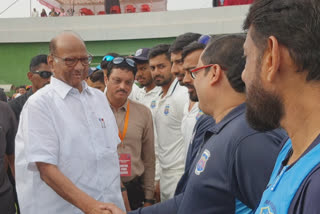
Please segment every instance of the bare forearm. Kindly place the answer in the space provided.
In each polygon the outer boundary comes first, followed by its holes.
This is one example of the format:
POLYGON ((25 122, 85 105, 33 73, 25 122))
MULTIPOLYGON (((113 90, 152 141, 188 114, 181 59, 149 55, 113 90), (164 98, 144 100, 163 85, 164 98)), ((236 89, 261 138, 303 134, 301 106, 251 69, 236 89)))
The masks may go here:
POLYGON ((89 213, 93 208, 92 204, 96 203, 95 199, 92 198, 88 195, 75 186, 67 177, 63 175, 59 169, 54 165, 43 163, 37 163, 37 166, 40 172, 41 177, 43 181, 65 200, 82 210, 85 213, 89 213))

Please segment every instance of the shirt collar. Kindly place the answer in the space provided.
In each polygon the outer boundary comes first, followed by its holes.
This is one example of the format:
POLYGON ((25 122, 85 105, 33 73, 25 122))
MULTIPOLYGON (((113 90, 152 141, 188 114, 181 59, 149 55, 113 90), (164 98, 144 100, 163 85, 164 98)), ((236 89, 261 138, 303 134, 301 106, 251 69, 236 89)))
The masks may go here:
MULTIPOLYGON (((171 96, 174 92, 176 88, 177 88, 179 83, 177 79, 175 78, 173 82, 171 84, 166 95, 166 97, 169 96, 171 96)), ((163 91, 161 91, 159 95, 160 97, 162 95, 163 91)))
POLYGON ((227 124, 237 117, 243 113, 244 113, 246 107, 245 103, 243 103, 236 107, 230 112, 218 123, 214 126, 207 131, 209 131, 215 134, 219 133, 227 124))
MULTIPOLYGON (((120 107, 117 109, 125 111, 126 113, 127 109, 127 105, 129 101, 129 98, 127 98, 126 102, 120 107)), ((111 109, 114 111, 115 111, 115 107, 114 107, 110 104, 111 109)))
MULTIPOLYGON (((53 88, 63 100, 72 89, 79 90, 77 89, 76 89, 64 82, 54 77, 51 77, 50 84, 53 88)), ((87 83, 83 80, 81 84, 82 84, 82 89, 83 87, 82 93, 85 92, 89 92, 87 93, 92 94, 90 87, 88 87, 87 83)))

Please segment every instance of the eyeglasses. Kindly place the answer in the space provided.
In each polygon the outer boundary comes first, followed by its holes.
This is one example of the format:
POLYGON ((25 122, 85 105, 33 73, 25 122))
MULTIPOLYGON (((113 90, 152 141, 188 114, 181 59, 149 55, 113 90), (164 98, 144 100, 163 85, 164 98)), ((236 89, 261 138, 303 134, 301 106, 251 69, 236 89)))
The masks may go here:
POLYGON ((46 79, 52 76, 52 72, 48 71, 31 71, 31 73, 38 74, 41 78, 46 79))
POLYGON ((194 70, 190 70, 191 77, 194 79, 195 79, 198 72, 203 69, 208 68, 214 65, 215 64, 208 64, 210 65, 206 65, 193 69, 194 70))
POLYGON ((124 61, 130 66, 136 69, 136 65, 135 61, 129 58, 121 57, 117 57, 113 59, 112 62, 112 63, 118 65, 116 64, 120 64, 124 61))
POLYGON ((70 67, 74 66, 78 63, 79 59, 81 63, 83 66, 86 66, 90 64, 93 58, 91 55, 89 55, 86 57, 79 58, 75 57, 68 57, 64 58, 54 55, 53 56, 62 60, 63 62, 64 60, 65 65, 70 66, 70 67))

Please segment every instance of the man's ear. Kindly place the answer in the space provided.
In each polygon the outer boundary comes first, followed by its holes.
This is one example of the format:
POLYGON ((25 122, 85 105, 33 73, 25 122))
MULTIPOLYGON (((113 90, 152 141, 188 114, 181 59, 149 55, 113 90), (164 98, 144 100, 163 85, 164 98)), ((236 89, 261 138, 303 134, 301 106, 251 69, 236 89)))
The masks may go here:
POLYGON ((105 74, 104 77, 104 81, 106 86, 107 86, 108 80, 108 78, 105 74))
POLYGON ((278 73, 280 65, 280 58, 281 54, 280 53, 280 49, 278 41, 274 36, 270 36, 268 39, 268 45, 261 60, 262 60, 261 66, 262 66, 261 78, 268 82, 273 82, 275 78, 278 73))
POLYGON ((29 71, 27 74, 28 79, 31 81, 33 76, 33 73, 29 71))
POLYGON ((51 68, 52 70, 53 66, 53 63, 54 59, 52 55, 48 55, 47 60, 48 64, 51 68))
POLYGON ((209 68, 211 69, 209 70, 207 75, 209 75, 210 81, 210 85, 213 85, 220 81, 222 73, 223 72, 220 66, 221 65, 215 64, 209 68))

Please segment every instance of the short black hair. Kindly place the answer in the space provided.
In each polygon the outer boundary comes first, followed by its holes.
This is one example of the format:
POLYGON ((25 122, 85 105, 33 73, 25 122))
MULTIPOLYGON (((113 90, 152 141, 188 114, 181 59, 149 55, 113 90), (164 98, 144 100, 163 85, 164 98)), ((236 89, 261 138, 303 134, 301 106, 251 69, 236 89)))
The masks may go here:
POLYGON ((201 34, 188 32, 178 36, 174 42, 171 45, 168 52, 173 53, 181 52, 185 46, 186 46, 191 43, 191 42, 196 41, 200 38, 201 34))
POLYGON ((93 83, 98 81, 104 84, 104 74, 102 70, 97 70, 93 72, 89 77, 89 78, 93 83))
POLYGON ((185 57, 195 51, 200 50, 204 50, 206 46, 205 44, 200 43, 196 41, 195 41, 191 43, 190 44, 183 48, 182 53, 182 62, 185 58, 185 57))
POLYGON ((170 45, 168 44, 161 44, 157 45, 151 48, 148 55, 148 59, 151 59, 163 54, 165 54, 168 60, 170 61, 170 55, 169 51, 170 45))
MULTIPOLYGON (((101 61, 100 65, 101 67, 101 69, 107 69, 107 67, 110 61, 101 61)), ((107 55, 112 56, 115 57, 113 58, 120 56, 118 53, 110 52, 112 53, 108 53, 104 56, 109 56, 107 55)))
POLYGON ((30 62, 29 69, 29 71, 33 71, 37 70, 40 64, 48 64, 47 59, 48 55, 43 54, 39 54, 41 55, 38 55, 32 58, 30 62))
POLYGON ((241 75, 244 69, 245 65, 245 60, 243 56, 243 45, 245 41, 245 34, 233 34, 217 37, 210 42, 207 46, 204 51, 201 59, 204 64, 219 64, 224 71, 230 84, 235 91, 241 93, 245 93, 245 85, 241 78, 241 75))
POLYGON ((251 35, 255 44, 261 51, 261 56, 267 47, 267 38, 274 35, 280 44, 287 48, 293 60, 298 67, 298 72, 308 70, 306 81, 316 80, 320 80, 320 60, 320 48, 319 44, 320 32, 320 0, 255 0, 250 9, 243 26, 244 30, 248 30, 251 26, 251 35))
MULTIPOLYGON (((112 72, 112 69, 117 68, 130 71, 133 73, 134 77, 135 77, 137 71, 137 67, 135 62, 133 67, 129 65, 128 64, 125 60, 122 60, 124 61, 119 64, 114 64, 113 61, 110 61, 107 66, 107 77, 109 78, 112 72)), ((126 60, 126 58, 131 59, 134 63, 134 60, 128 57, 124 57, 126 60)))

